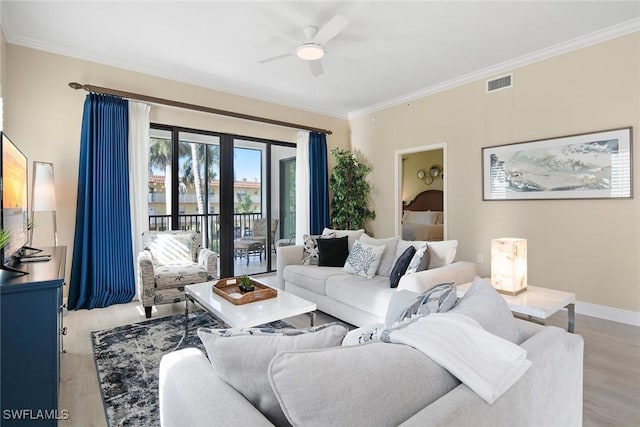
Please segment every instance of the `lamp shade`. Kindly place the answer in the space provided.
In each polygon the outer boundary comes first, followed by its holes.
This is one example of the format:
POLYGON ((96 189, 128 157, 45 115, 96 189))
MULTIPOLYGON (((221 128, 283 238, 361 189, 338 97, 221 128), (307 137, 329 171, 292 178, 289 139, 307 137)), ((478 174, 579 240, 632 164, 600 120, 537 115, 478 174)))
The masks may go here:
POLYGON ((56 204, 54 182, 53 164, 44 162, 34 162, 33 167, 33 180, 32 211, 56 211, 56 204))
POLYGON ((491 280, 492 284, 499 292, 511 295, 516 295, 526 290, 527 284, 527 243, 526 239, 512 238, 498 238, 491 241, 491 280))

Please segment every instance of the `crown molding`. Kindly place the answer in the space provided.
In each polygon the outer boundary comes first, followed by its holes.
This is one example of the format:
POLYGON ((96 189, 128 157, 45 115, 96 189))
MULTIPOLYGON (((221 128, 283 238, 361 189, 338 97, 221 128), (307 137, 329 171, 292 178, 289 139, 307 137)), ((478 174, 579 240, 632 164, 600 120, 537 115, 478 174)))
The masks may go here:
POLYGON ((509 60, 400 96, 392 98, 346 114, 321 108, 302 102, 293 102, 274 94, 266 94, 239 87, 232 81, 212 81, 211 76, 197 75, 186 76, 176 69, 166 69, 162 70, 126 61, 120 61, 64 46, 46 43, 28 38, 6 35, 11 31, 4 31, 6 42, 12 44, 123 69, 222 92, 243 97, 340 119, 349 120, 399 105, 476 81, 485 79, 521 67, 628 34, 640 31, 640 17, 619 24, 509 60))
POLYGON ((318 108, 309 104, 293 102, 273 94, 268 95, 238 87, 236 83, 229 80, 214 82, 210 76, 186 75, 177 69, 149 67, 128 61, 121 61, 89 52, 55 44, 46 43, 26 37, 13 36, 6 39, 7 43, 68 57, 109 66, 191 85, 265 102, 327 116, 340 119, 347 120, 347 114, 318 108))
POLYGON ((353 111, 348 114, 349 120, 399 105, 476 81, 481 80, 537 62, 541 61, 628 34, 640 31, 640 17, 576 38, 515 58, 433 85, 426 88, 384 101, 359 110, 353 111))

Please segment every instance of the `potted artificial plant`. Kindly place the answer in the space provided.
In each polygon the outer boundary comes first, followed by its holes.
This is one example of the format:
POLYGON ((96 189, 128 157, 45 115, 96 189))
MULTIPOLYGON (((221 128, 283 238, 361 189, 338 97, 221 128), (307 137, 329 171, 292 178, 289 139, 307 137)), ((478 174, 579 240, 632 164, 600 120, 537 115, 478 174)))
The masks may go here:
POLYGON ((369 220, 375 219, 375 212, 368 207, 369 202, 368 198, 371 188, 366 179, 367 174, 371 171, 370 167, 358 161, 355 155, 347 150, 337 148, 330 150, 336 161, 336 165, 332 172, 328 186, 333 194, 331 205, 332 209, 331 216, 333 228, 353 230, 364 228, 364 224, 369 220))

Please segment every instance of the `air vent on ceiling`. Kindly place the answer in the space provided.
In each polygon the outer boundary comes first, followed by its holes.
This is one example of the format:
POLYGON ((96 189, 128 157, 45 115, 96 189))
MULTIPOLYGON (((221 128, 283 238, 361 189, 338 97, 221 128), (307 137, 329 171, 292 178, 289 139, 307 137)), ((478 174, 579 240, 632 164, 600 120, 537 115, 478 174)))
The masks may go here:
POLYGON ((489 93, 508 88, 512 86, 512 80, 513 74, 511 73, 506 75, 491 79, 486 81, 486 93, 489 93))

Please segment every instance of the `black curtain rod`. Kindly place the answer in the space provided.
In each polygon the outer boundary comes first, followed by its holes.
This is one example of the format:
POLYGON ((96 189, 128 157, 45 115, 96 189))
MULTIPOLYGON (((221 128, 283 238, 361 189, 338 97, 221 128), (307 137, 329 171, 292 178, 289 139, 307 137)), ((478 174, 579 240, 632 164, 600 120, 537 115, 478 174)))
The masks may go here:
POLYGON ((229 111, 171 100, 139 94, 96 86, 90 85, 85 85, 75 82, 71 82, 68 86, 76 90, 81 89, 87 91, 102 94, 106 94, 118 96, 129 99, 141 101, 156 104, 160 104, 180 108, 187 109, 235 118, 291 128, 293 128, 331 135, 333 131, 289 122, 282 121, 240 113, 229 111))

